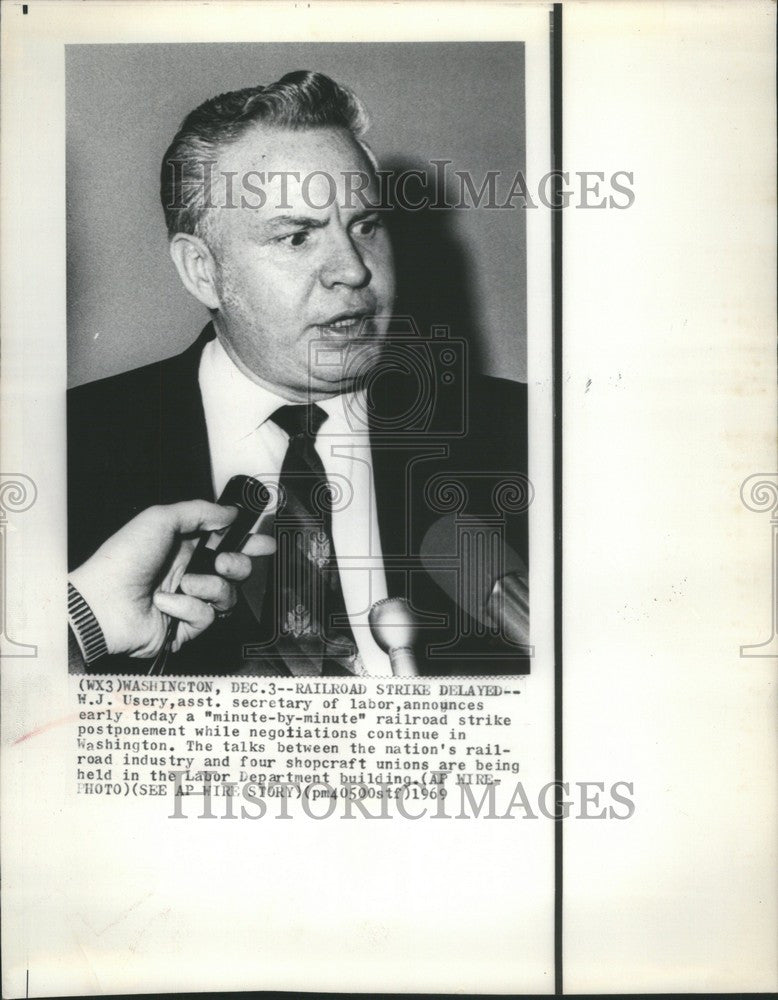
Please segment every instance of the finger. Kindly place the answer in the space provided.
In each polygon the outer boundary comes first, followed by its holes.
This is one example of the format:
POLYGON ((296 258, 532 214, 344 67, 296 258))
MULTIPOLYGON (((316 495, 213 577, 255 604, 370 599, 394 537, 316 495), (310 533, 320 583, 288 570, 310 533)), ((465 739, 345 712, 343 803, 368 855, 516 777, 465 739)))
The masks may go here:
POLYGON ((153 600, 156 607, 163 613, 179 620, 199 632, 207 628, 214 621, 215 610, 209 603, 185 594, 171 594, 159 591, 154 596, 153 600))
POLYGON ((186 574, 182 579, 180 586, 183 593, 209 603, 217 610, 226 611, 233 607, 237 599, 237 594, 234 586, 220 576, 212 575, 186 574))
POLYGON ((237 553, 221 553, 216 557, 214 568, 219 575, 231 581, 240 582, 248 578, 251 573, 252 565, 251 560, 248 555, 237 553))
POLYGON ((270 536, 259 534, 251 534, 242 548, 243 553, 249 556, 257 556, 271 554, 276 551, 276 539, 270 536))
POLYGON ((175 593, 191 559, 197 543, 195 539, 182 539, 164 578, 158 588, 164 592, 175 593))
POLYGON ((224 506, 203 500, 191 500, 154 508, 165 523, 166 528, 173 533, 186 534, 201 531, 212 531, 219 530, 231 524, 237 515, 237 508, 232 506, 224 506))

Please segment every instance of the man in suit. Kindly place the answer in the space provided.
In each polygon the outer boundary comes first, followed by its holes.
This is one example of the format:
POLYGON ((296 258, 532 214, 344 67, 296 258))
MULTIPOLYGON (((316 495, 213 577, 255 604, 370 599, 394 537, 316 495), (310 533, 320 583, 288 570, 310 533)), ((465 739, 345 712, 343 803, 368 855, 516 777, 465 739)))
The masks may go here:
MULTIPOLYGON (((464 620, 461 611, 423 569, 418 555, 428 529, 443 517, 484 518, 526 560, 526 506, 515 502, 526 467, 526 403, 519 385, 470 377, 465 346, 438 330, 432 339, 421 335, 409 317, 392 317, 395 293, 392 248, 375 190, 376 161, 363 139, 368 119, 355 96, 320 73, 296 72, 271 85, 219 95, 188 115, 162 161, 162 195, 173 261, 183 284, 207 309, 212 319, 193 346, 177 357, 73 390, 69 393, 68 432, 70 561, 77 567, 126 522, 151 505, 217 498, 231 476, 245 473, 275 489, 260 530, 278 537, 277 555, 258 557, 234 610, 166 659, 170 673, 344 674, 391 675, 390 663, 371 632, 367 614, 374 603, 391 596, 406 597, 420 622, 419 671, 440 674, 518 673, 528 669, 517 648, 464 620)), ((146 672, 149 660, 105 657, 90 669, 146 672)))

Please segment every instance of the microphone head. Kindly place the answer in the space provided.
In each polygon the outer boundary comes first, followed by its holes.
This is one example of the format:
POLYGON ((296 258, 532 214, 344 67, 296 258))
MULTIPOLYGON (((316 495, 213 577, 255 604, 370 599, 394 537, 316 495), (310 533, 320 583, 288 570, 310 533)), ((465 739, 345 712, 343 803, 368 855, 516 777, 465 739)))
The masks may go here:
POLYGON ((422 564, 430 577, 454 603, 459 605, 472 618, 483 622, 488 616, 487 605, 498 580, 508 574, 516 573, 526 576, 526 566, 520 555, 500 537, 494 526, 474 517, 463 518, 450 514, 434 522, 425 535, 420 550, 422 564))
POLYGON ((271 499, 270 490, 260 481, 247 475, 235 475, 229 480, 218 500, 221 505, 233 505, 246 510, 252 511, 258 514, 262 513, 271 499))
POLYGON ((406 599, 398 597, 391 597, 377 601, 370 609, 368 619, 373 637, 381 649, 385 652, 412 646, 417 637, 417 627, 414 615, 406 599))

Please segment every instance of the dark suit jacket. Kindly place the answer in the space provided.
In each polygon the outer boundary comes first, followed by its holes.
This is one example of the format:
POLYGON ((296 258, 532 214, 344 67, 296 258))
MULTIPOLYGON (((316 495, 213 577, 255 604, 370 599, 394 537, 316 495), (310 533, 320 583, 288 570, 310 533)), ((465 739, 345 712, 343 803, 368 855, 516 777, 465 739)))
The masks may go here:
MULTIPOLYGON (((390 593, 408 596, 416 608, 438 619, 424 634, 422 663, 421 672, 433 675, 517 674, 528 671, 528 661, 491 636, 463 636, 463 616, 420 567, 419 548, 429 525, 447 513, 473 514, 503 525, 508 543, 527 560, 527 513, 506 509, 494 492, 498 483, 527 474, 526 387, 506 380, 471 376, 436 345, 411 345, 430 367, 433 388, 420 403, 418 364, 404 378, 395 371, 379 376, 370 386, 371 442, 381 542, 390 593), (454 369, 452 379, 441 379, 441 368, 454 369)), ((205 420, 198 384, 198 366, 204 344, 214 335, 210 323, 196 342, 180 356, 73 389, 68 393, 68 518, 70 566, 78 566, 127 521, 148 506, 213 496, 205 420)), ((166 673, 228 674, 241 670, 243 644, 259 640, 256 619, 242 600, 230 620, 218 623, 167 660, 166 673)), ((146 673, 149 662, 110 656, 95 664, 100 671, 146 673)))

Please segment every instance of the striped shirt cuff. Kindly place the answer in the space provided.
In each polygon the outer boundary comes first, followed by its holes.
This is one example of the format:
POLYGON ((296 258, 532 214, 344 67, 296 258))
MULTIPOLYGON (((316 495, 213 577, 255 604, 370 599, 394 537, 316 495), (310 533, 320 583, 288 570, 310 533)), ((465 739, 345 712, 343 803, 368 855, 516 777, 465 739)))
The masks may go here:
POLYGON ((76 588, 68 581, 68 617, 71 628, 81 650, 86 664, 91 664, 108 653, 107 646, 103 632, 90 607, 76 588))

